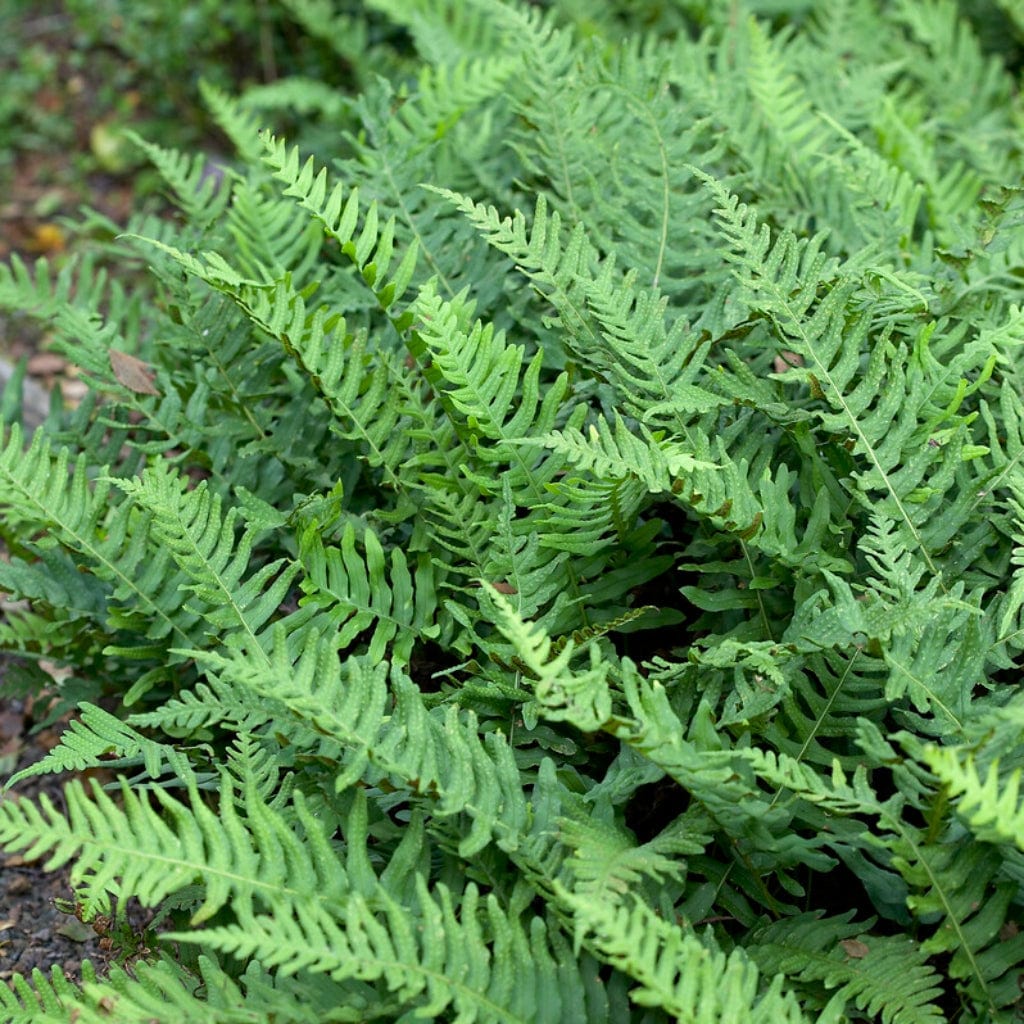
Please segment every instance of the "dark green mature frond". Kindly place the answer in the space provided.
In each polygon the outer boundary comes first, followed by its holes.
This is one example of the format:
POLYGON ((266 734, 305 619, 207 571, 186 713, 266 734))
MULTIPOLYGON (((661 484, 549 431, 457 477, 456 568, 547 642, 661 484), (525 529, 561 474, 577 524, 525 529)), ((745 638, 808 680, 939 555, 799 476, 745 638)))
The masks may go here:
POLYGON ((513 216, 502 218, 497 210, 448 190, 438 190, 469 218, 490 245, 514 259, 518 268, 557 309, 564 342, 571 354, 593 373, 618 385, 624 410, 643 419, 652 405, 658 413, 672 412, 675 422, 686 415, 719 407, 722 399, 691 383, 701 360, 693 359, 683 343, 687 326, 679 319, 671 330, 665 326, 665 301, 656 290, 637 286, 636 274, 619 271, 613 257, 600 259, 580 222, 564 233, 559 212, 548 213, 545 195, 539 194, 529 230, 525 216, 517 210, 513 216))
POLYGON ((508 6, 496 6, 495 17, 523 62, 524 72, 508 92, 519 117, 513 128, 514 145, 531 175, 552 191, 553 205, 570 225, 585 225, 588 237, 603 255, 617 253, 622 263, 636 271, 645 287, 661 287, 665 293, 681 299, 701 289, 693 277, 696 264, 690 232, 700 206, 687 163, 712 163, 722 150, 703 111, 688 101, 691 97, 676 89, 671 46, 640 35, 618 48, 572 47, 572 35, 552 19, 508 6))
POLYGON ((625 476, 615 480, 590 480, 567 476, 549 485, 553 499, 538 508, 542 513, 537 523, 541 543, 555 550, 568 551, 581 556, 593 556, 607 551, 610 545, 623 542, 636 527, 638 515, 646 503, 647 493, 642 482, 631 476, 625 476))
POLYGON ((805 669, 789 677, 790 689, 782 702, 778 716, 771 723, 768 733, 777 749, 800 761, 806 760, 829 770, 836 759, 847 769, 853 770, 862 753, 854 744, 860 718, 878 721, 889 705, 883 693, 883 682, 888 668, 863 651, 855 648, 849 653, 836 648, 827 648, 807 656, 805 669))
MULTIPOLYGON (((963 844, 956 823, 942 824, 948 806, 946 796, 926 790, 927 780, 914 762, 893 768, 899 787, 896 795, 882 802, 870 788, 862 766, 858 768, 851 783, 836 766, 830 784, 788 759, 751 751, 757 773, 823 808, 858 806, 879 823, 871 845, 883 847, 891 853, 891 864, 907 885, 906 905, 920 925, 931 930, 921 947, 927 955, 950 954, 948 974, 962 984, 963 990, 994 1014, 1019 998, 1015 988, 1016 969, 1024 958, 1024 936, 1009 937, 1001 932, 1018 888, 1003 875, 1003 860, 996 848, 985 843, 963 844), (931 818, 928 829, 907 822, 906 803, 918 804, 931 818)), ((859 739, 868 757, 881 760, 897 754, 897 749, 876 730, 863 725, 859 739)), ((919 745, 916 740, 907 744, 913 749, 919 745)))
POLYGON ((923 846, 899 844, 894 851, 897 855, 917 854, 900 872, 917 891, 907 901, 918 920, 929 921, 938 916, 940 925, 921 946, 927 954, 950 954, 949 975, 963 982, 966 991, 981 1003, 994 1009, 1014 1004, 1020 996, 1015 989, 1019 966, 1024 959, 1024 936, 1007 937, 1001 933, 1017 893, 1017 884, 999 877, 1002 859, 997 850, 981 843, 963 847, 955 841, 955 832, 944 845, 923 846))

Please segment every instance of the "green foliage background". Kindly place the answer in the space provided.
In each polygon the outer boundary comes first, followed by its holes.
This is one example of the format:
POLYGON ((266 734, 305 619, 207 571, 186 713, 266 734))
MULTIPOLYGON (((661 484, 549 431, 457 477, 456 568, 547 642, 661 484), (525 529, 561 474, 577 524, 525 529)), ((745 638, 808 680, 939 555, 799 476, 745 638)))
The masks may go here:
POLYGON ((1014 1021, 1021 1007, 1024 812, 1020 799, 1024 582, 1022 116, 1016 74, 1022 23, 1012 4, 925 2, 519 3, 496 0, 284 0, 271 15, 334 49, 357 95, 297 75, 235 97, 207 82, 204 101, 237 153, 227 168, 138 139, 181 212, 177 219, 136 218, 114 251, 58 268, 14 262, 0 271, 0 305, 45 321, 94 386, 81 408, 53 413, 25 447, 16 379, 2 397, 0 589, 28 602, 0 626, 0 645, 26 657, 22 688, 42 686, 41 657, 73 668, 60 697, 79 712, 60 746, 26 774, 107 767, 124 779, 114 790, 69 782, 66 813, 44 800, 0 803, 0 843, 73 868, 86 914, 119 912, 130 897, 160 910, 161 951, 75 987, 60 977, 20 979, 0 997, 8 1021, 843 1021, 1014 1021), (151 266, 151 290, 129 287, 141 261, 151 266), (280 119, 295 129, 287 141, 265 128, 280 119))

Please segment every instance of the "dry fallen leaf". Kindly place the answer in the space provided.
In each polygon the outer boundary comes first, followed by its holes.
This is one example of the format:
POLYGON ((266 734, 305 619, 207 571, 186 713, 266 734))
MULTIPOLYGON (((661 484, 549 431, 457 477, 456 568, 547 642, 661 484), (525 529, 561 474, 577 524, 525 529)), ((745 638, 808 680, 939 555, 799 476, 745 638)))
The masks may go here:
POLYGON ((110 363, 115 377, 123 386, 136 393, 140 394, 159 395, 160 393, 153 385, 155 377, 151 368, 144 362, 133 356, 115 349, 109 349, 109 355, 110 363))
POLYGON ((857 959, 861 959, 867 956, 870 950, 866 944, 856 939, 840 940, 840 944, 850 958, 857 959))
POLYGON ((803 357, 800 354, 785 350, 774 358, 773 363, 773 367, 776 373, 782 373, 794 367, 800 367, 804 365, 803 357))

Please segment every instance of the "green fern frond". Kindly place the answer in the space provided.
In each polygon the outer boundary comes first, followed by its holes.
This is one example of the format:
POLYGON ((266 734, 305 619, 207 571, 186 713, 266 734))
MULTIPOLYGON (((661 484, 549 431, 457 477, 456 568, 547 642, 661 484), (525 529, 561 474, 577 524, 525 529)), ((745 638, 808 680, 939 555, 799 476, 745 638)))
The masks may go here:
POLYGON ((414 153, 417 146, 431 143, 444 137, 467 111, 504 92, 508 81, 521 65, 513 54, 497 53, 485 58, 464 59, 452 64, 446 62, 451 59, 445 54, 445 63, 424 67, 417 78, 415 95, 402 105, 394 130, 396 138, 414 153))
POLYGON ((0 307, 17 311, 49 324, 55 333, 54 349, 65 353, 69 359, 97 382, 103 390, 115 394, 142 414, 146 408, 145 397, 123 386, 113 372, 110 357, 111 348, 132 354, 138 347, 139 296, 129 294, 119 282, 110 282, 105 271, 96 267, 94 259, 68 260, 55 276, 46 258, 37 259, 31 269, 14 253, 9 262, 0 265, 0 307))
MULTIPOLYGON (((289 149, 285 142, 268 135, 262 137, 265 148, 264 160, 276 178, 287 186, 283 194, 298 199, 298 205, 319 221, 327 235, 338 243, 342 251, 357 268, 365 282, 374 292, 382 309, 387 311, 402 297, 412 277, 417 257, 417 246, 415 240, 407 248, 392 277, 386 277, 395 252, 395 218, 391 218, 379 225, 377 205, 371 202, 362 217, 362 228, 356 236, 360 215, 358 187, 347 192, 340 182, 328 191, 327 169, 315 170, 315 160, 310 156, 300 169, 298 148, 289 149)), ((399 324, 407 325, 406 318, 399 318, 399 324)))
POLYGON ((584 285, 597 269, 592 265, 597 257, 588 243, 583 225, 577 223, 563 239, 562 218, 556 210, 548 216, 548 201, 542 192, 537 198, 532 225, 528 233, 526 217, 518 210, 510 217, 502 218, 496 207, 475 203, 468 197, 447 189, 431 188, 465 215, 489 244, 517 262, 517 267, 552 301, 559 313, 557 324, 567 335, 562 344, 570 344, 584 363, 595 360, 593 353, 600 350, 600 330, 586 310, 584 285))
MULTIPOLYGON (((540 382, 544 354, 538 352, 531 359, 523 372, 524 347, 506 344, 503 333, 480 321, 468 322, 473 308, 461 302, 443 302, 430 287, 423 288, 412 310, 418 323, 412 353, 425 363, 424 375, 439 394, 460 438, 490 475, 497 464, 510 463, 510 480, 516 493, 523 492, 532 502, 543 498, 545 485, 559 468, 555 459, 538 468, 514 442, 533 432, 551 429, 569 389, 568 375, 563 373, 545 386, 542 398, 540 382)), ((470 474, 479 487, 488 487, 483 471, 470 474)))
MULTIPOLYGON (((160 706, 152 710, 133 714, 128 722, 131 726, 143 729, 163 729, 173 734, 181 731, 198 738, 210 735, 214 729, 225 729, 238 734, 255 734, 266 726, 281 709, 279 703, 266 699, 260 699, 239 685, 234 685, 208 673, 207 678, 163 701, 160 706)), ((184 650, 178 655, 193 657, 203 652, 184 650)))
POLYGON ((565 817, 559 820, 558 840, 569 850, 564 866, 572 879, 572 892, 584 900, 618 902, 631 891, 636 891, 644 880, 650 880, 652 889, 663 884, 666 879, 681 880, 685 873, 685 856, 701 854, 712 839, 706 830, 707 822, 700 813, 681 816, 672 826, 649 842, 641 844, 627 830, 615 823, 597 818, 589 808, 589 817, 565 817))
MULTIPOLYGON (((67 816, 58 811, 44 793, 37 805, 27 800, 0 802, 0 841, 9 850, 29 850, 36 858, 48 853, 47 866, 50 871, 74 859, 72 874, 86 895, 84 903, 89 914, 107 907, 110 893, 131 892, 146 906, 155 906, 171 894, 200 880, 203 887, 202 905, 192 917, 196 925, 229 903, 238 914, 251 914, 253 902, 270 903, 277 892, 284 899, 295 899, 301 891, 337 892, 341 879, 325 857, 325 844, 305 845, 259 801, 248 800, 246 810, 251 824, 239 815, 229 778, 225 774, 218 809, 213 811, 192 782, 187 805, 159 788, 139 793, 122 782, 117 803, 94 782, 88 795, 80 782, 71 782, 65 790, 67 816)), ((299 804, 296 811, 307 829, 319 828, 299 804)))
MULTIPOLYGON (((267 115, 283 111, 308 119, 320 118, 327 122, 341 122, 349 108, 349 99, 335 87, 316 78, 302 75, 290 75, 283 79, 249 86, 238 101, 241 108, 248 112, 262 114, 261 123, 267 123, 267 115)), ((252 134, 258 151, 258 125, 252 134)))
POLYGON ((698 469, 709 471, 718 468, 714 463, 695 459, 683 444, 654 435, 642 424, 630 430, 620 415, 616 414, 613 428, 602 416, 588 427, 586 436, 582 431, 558 431, 522 438, 518 443, 548 448, 560 454, 571 464, 600 478, 619 479, 630 476, 639 480, 650 494, 677 493, 683 488, 682 478, 698 469))
POLYGON ((789 70, 796 62, 789 56, 787 44, 792 33, 777 33, 770 37, 760 22, 750 16, 744 29, 733 34, 733 45, 721 51, 723 66, 718 69, 719 75, 740 77, 745 96, 732 98, 722 106, 729 119, 730 142, 752 166, 758 179, 775 179, 779 188, 790 194, 788 205, 797 209, 815 193, 815 179, 820 171, 820 154, 828 148, 824 125, 816 116, 805 85, 789 70))
POLYGON ((518 659, 529 672, 532 687, 545 717, 555 721, 569 721, 582 731, 594 731, 605 727, 612 717, 612 699, 608 684, 609 665, 601 659, 596 645, 590 646, 591 667, 584 671, 573 671, 570 666, 576 650, 573 641, 567 642, 559 653, 552 656, 553 644, 542 626, 528 623, 522 619, 509 600, 492 587, 488 596, 495 613, 494 620, 497 627, 512 644, 518 659))
POLYGON ((229 139, 240 157, 250 164, 254 164, 261 154, 258 135, 261 125, 258 119, 250 112, 244 109, 240 102, 208 81, 200 80, 199 88, 202 99, 217 125, 229 139))
POLYGON ((168 956, 151 963, 136 961, 130 969, 114 964, 105 969, 101 978, 89 960, 82 964, 82 984, 74 985, 56 965, 49 978, 37 969, 31 976, 31 982, 16 974, 11 984, 0 987, 0 1008, 9 1024, 109 1024, 113 1012, 119 1024, 144 1024, 158 1019, 164 1024, 270 1024, 273 1019, 301 1024, 314 1024, 314 1019, 304 1014, 295 1004, 285 1016, 278 1016, 286 1002, 275 994, 271 985, 264 988, 260 1011, 254 1011, 245 994, 246 983, 239 984, 206 956, 201 956, 197 974, 190 973, 168 956))
POLYGON ((223 225, 228 240, 225 247, 231 251, 231 264, 244 278, 263 282, 268 285, 286 275, 302 281, 314 272, 323 242, 323 233, 318 223, 296 216, 292 204, 279 196, 266 196, 266 188, 239 182, 232 190, 231 204, 223 225))
POLYGON ((114 641, 115 629, 134 628, 144 620, 143 639, 151 642, 132 646, 135 658, 155 653, 152 644, 173 635, 181 642, 190 639, 196 618, 182 609, 183 599, 176 586, 183 579, 171 570, 166 553, 154 552, 149 533, 150 518, 136 516, 127 502, 115 503, 111 481, 92 482, 86 455, 79 456, 72 464, 68 448, 53 456, 44 433, 38 432, 27 452, 22 447, 20 429, 15 425, 0 455, 0 479, 4 485, 0 500, 11 521, 47 528, 68 554, 62 556, 52 549, 41 555, 55 579, 43 581, 34 569, 12 565, 4 571, 5 582, 46 601, 63 579, 80 598, 68 606, 88 614, 114 641))
POLYGON ((882 690, 888 667, 861 650, 846 651, 828 649, 808 656, 805 670, 788 675, 790 689, 768 731, 777 749, 798 761, 807 760, 828 770, 836 760, 847 770, 853 770, 862 753, 854 744, 859 719, 877 721, 889 706, 882 690))
POLYGON ((990 762, 986 771, 982 773, 971 754, 955 747, 928 747, 924 755, 927 764, 947 788, 948 798, 954 802, 955 810, 982 841, 993 843, 1011 843, 1024 850, 1024 809, 1020 800, 1021 768, 1006 771, 996 758, 990 762))
POLYGON ((399 490, 405 486, 397 470, 408 460, 409 442, 405 419, 401 416, 396 388, 400 374, 383 353, 369 353, 366 332, 350 333, 345 320, 332 313, 325 305, 309 308, 304 294, 294 288, 289 274, 283 279, 265 287, 239 286, 232 296, 249 318, 281 343, 287 354, 297 362, 332 413, 331 432, 359 445, 369 466, 382 468, 390 485, 399 490))
POLYGON ((368 24, 365 18, 339 12, 332 0, 282 0, 283 5, 290 14, 314 38, 322 39, 343 60, 355 68, 362 68, 369 52, 373 52, 368 24))
POLYGON ((436 816, 470 815, 471 825, 458 847, 465 857, 496 839, 515 848, 526 817, 526 802, 508 742, 493 733, 481 738, 473 716, 461 719, 456 706, 429 713, 418 690, 401 670, 376 661, 372 666, 354 656, 345 660, 344 675, 333 642, 309 630, 301 653, 291 651, 284 625, 275 626, 269 663, 260 652, 234 652, 230 657, 198 653, 200 662, 223 680, 280 705, 279 717, 291 718, 306 733, 306 744, 315 745, 327 738, 339 744, 343 755, 333 783, 339 792, 353 785, 370 769, 385 773, 394 785, 428 799, 436 816), (386 680, 391 673, 390 695, 386 680))
POLYGON ((44 757, 32 765, 11 776, 4 787, 12 787, 22 779, 48 773, 77 772, 92 768, 122 769, 140 764, 148 777, 155 780, 171 773, 184 784, 193 781, 194 773, 187 756, 170 744, 157 742, 143 736, 129 725, 95 705, 83 702, 79 706, 80 716, 72 721, 61 735, 60 742, 44 757))
POLYGON ((803 983, 818 983, 828 992, 835 992, 831 1002, 842 1000, 886 1024, 937 1024, 947 1018, 935 1001, 941 992, 939 975, 927 962, 927 954, 908 937, 865 934, 870 925, 851 921, 852 912, 838 917, 824 919, 818 914, 805 914, 772 923, 754 931, 748 948, 752 958, 765 973, 781 973, 803 983))
POLYGON ((568 476, 548 485, 552 499, 537 509, 543 512, 537 523, 541 543, 555 551, 562 550, 581 556, 592 556, 607 552, 609 545, 623 542, 636 526, 638 514, 647 501, 647 493, 642 483, 630 475, 617 480, 595 481, 568 476))
POLYGON ((222 517, 220 495, 212 494, 204 480, 191 490, 187 481, 158 463, 137 479, 112 481, 140 508, 153 515, 152 536, 165 546, 188 580, 180 585, 195 597, 187 608, 205 619, 208 628, 228 644, 251 644, 258 647, 257 634, 278 610, 299 568, 283 558, 265 565, 248 576, 254 538, 252 529, 244 531, 236 541, 234 528, 240 513, 234 508, 222 517))
MULTIPOLYGON (((931 823, 927 830, 907 822, 904 809, 909 795, 923 788, 919 770, 912 762, 893 769, 900 787, 894 796, 883 802, 872 791, 862 766, 858 768, 851 783, 836 765, 830 784, 794 761, 757 751, 750 755, 758 773, 824 808, 857 807, 877 820, 879 831, 870 845, 884 847, 891 853, 891 865, 907 884, 906 904, 919 922, 934 929, 920 947, 928 955, 951 954, 947 975, 961 983, 969 996, 995 1014, 1018 998, 1014 982, 1015 968, 1024 958, 1024 936, 1004 938, 1000 934, 1017 886, 1002 877, 1002 860, 996 848, 983 843, 959 843, 955 824, 947 836, 941 820, 948 807, 944 795, 924 794, 931 823)), ((859 740, 869 757, 881 760, 898 755, 896 747, 868 724, 862 722, 859 740)))
MULTIPOLYGON (((254 956, 286 976, 299 971, 329 975, 336 983, 352 979, 386 988, 397 1017, 410 1010, 423 1017, 437 1017, 450 1010, 466 1021, 564 1022, 585 999, 583 977, 553 950, 542 919, 522 922, 505 912, 493 895, 482 897, 472 882, 457 898, 443 885, 430 890, 419 879, 411 906, 400 906, 383 891, 351 896, 341 905, 310 898, 279 909, 275 916, 250 919, 243 925, 205 929, 203 937, 213 948, 242 957, 254 956), (517 967, 529 961, 528 973, 517 967)), ((185 932, 171 937, 187 941, 195 934, 185 932)))
POLYGON ((638 982, 630 997, 638 1004, 662 1007, 678 1020, 697 1022, 706 1019, 795 1024, 806 1021, 794 994, 783 990, 783 978, 777 974, 765 989, 761 985, 757 966, 738 948, 727 956, 708 939, 702 942, 672 922, 666 921, 645 904, 636 900, 613 903, 562 893, 558 894, 573 910, 579 935, 596 954, 638 982))
POLYGON ((506 475, 503 480, 503 493, 496 526, 489 523, 490 543, 487 560, 483 561, 476 576, 511 589, 514 593, 514 605, 523 619, 533 617, 537 611, 562 593, 562 581, 565 577, 565 564, 570 556, 568 551, 559 551, 551 546, 543 547, 532 516, 528 514, 525 520, 515 518, 518 510, 514 500, 510 481, 506 475))
POLYGON ((414 645, 418 637, 435 638, 439 629, 434 621, 437 606, 431 560, 425 555, 420 555, 411 573, 407 556, 398 548, 391 549, 389 565, 380 541, 370 528, 363 530, 361 538, 365 556, 356 550, 356 531, 351 523, 347 523, 338 546, 324 544, 317 522, 313 521, 304 531, 299 541, 299 560, 306 573, 301 585, 305 595, 299 603, 323 610, 338 629, 337 642, 339 649, 346 649, 360 633, 372 631, 367 655, 373 661, 379 660, 389 651, 393 664, 407 665, 414 645))
MULTIPOLYGON (((830 408, 818 414, 825 429, 851 435, 854 455, 866 460, 866 469, 854 476, 864 501, 880 493, 883 513, 898 523, 944 590, 941 570, 929 550, 924 531, 929 514, 937 505, 937 497, 953 484, 956 463, 976 457, 979 451, 965 444, 964 430, 969 420, 956 415, 964 394, 944 409, 929 402, 934 390, 949 374, 929 357, 928 342, 934 327, 919 329, 913 353, 891 344, 886 326, 870 352, 867 367, 861 367, 861 347, 871 322, 869 316, 847 312, 856 286, 853 279, 836 277, 836 263, 816 251, 821 240, 801 243, 785 233, 772 245, 768 228, 719 185, 709 180, 708 187, 723 205, 718 210, 732 255, 752 305, 770 317, 782 343, 793 348, 806 362, 812 396, 821 395, 830 408), (934 434, 943 421, 950 421, 939 441, 934 434), (819 287, 831 289, 819 300, 819 287), (928 380, 933 388, 919 386, 928 380)), ((991 372, 991 360, 983 374, 991 372)))
POLYGON ((368 6, 382 13, 393 23, 404 27, 412 36, 419 51, 429 64, 437 66, 452 65, 483 53, 501 52, 503 48, 500 30, 500 18, 495 6, 475 3, 460 4, 454 7, 445 0, 368 0, 368 6))
POLYGON ((173 192, 177 203, 196 227, 200 229, 219 218, 223 214, 231 195, 231 185, 239 176, 228 168, 211 166, 205 153, 189 154, 165 148, 145 140, 134 133, 128 133, 128 137, 147 157, 173 192))

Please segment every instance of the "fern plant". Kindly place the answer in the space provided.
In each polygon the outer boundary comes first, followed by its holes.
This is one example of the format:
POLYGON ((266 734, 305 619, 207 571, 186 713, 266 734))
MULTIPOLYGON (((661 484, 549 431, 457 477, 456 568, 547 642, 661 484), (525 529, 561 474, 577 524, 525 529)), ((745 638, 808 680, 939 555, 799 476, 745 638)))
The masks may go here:
POLYGON ((218 184, 189 156, 137 139, 180 211, 176 221, 132 221, 114 247, 73 264, 0 267, 0 306, 43 323, 92 388, 78 409, 54 408, 30 440, 20 427, 17 375, 2 397, 0 589, 20 600, 0 627, 0 644, 42 689, 44 658, 70 669, 55 698, 75 714, 58 747, 12 780, 0 808, 0 846, 71 870, 84 914, 121 914, 131 898, 157 913, 145 959, 84 973, 81 985, 37 974, 0 988, 7 1021, 753 1021, 1012 1022, 1022 1013, 1024 869, 1020 797, 1024 414, 1020 357, 1022 112, 1012 76, 1011 5, 850 0, 809 11, 806 3, 521 3, 517 0, 287 1, 281 14, 336 50, 362 91, 343 97, 304 77, 234 97, 205 85, 204 99, 237 155, 218 184), (104 767, 117 784, 67 782, 65 805, 15 798, 23 777, 104 767), (148 264, 151 292, 126 289, 118 273, 148 264), (299 129, 291 139, 264 128, 284 110, 299 129))

